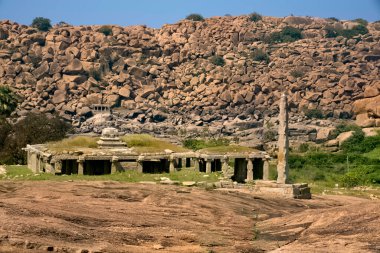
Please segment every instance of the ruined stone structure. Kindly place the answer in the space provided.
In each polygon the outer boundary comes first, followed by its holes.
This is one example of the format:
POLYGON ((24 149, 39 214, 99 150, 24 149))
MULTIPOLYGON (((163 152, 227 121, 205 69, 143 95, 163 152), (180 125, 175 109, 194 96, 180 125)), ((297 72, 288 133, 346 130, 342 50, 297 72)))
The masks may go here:
POLYGON ((118 171, 136 170, 142 173, 156 173, 173 172, 179 169, 192 167, 197 171, 209 173, 217 171, 222 171, 226 178, 231 179, 240 183, 251 182, 258 179, 263 180, 268 180, 269 168, 269 157, 265 152, 261 151, 248 152, 225 154, 205 154, 197 152, 188 152, 178 153, 167 150, 161 153, 137 153, 132 148, 128 148, 125 143, 120 140, 117 129, 111 128, 105 128, 98 143, 98 148, 88 148, 81 150, 73 151, 57 152, 48 149, 47 145, 28 145, 25 149, 28 159, 28 167, 36 173, 71 174, 97 175, 114 173, 118 171), (229 166, 230 161, 234 161, 234 167, 232 171, 229 166))
POLYGON ((80 150, 70 151, 58 151, 51 150, 45 145, 29 145, 24 149, 27 153, 28 163, 28 167, 36 173, 46 172, 60 175, 64 174, 95 175, 110 174, 130 170, 135 170, 141 173, 171 173, 181 169, 191 168, 196 171, 208 173, 221 171, 224 177, 221 185, 227 187, 233 187, 232 180, 238 184, 253 183, 255 190, 259 192, 273 193, 282 195, 287 197, 304 198, 310 198, 310 188, 305 184, 287 184, 287 173, 288 169, 287 160, 288 144, 287 146, 286 99, 284 95, 282 101, 280 118, 285 119, 282 125, 284 145, 279 152, 285 154, 282 160, 279 158, 279 164, 277 168, 279 176, 277 182, 273 181, 269 181, 269 162, 270 158, 264 151, 254 151, 237 153, 217 154, 208 154, 200 152, 183 152, 179 153, 168 150, 158 153, 138 153, 132 148, 127 147, 125 143, 121 141, 117 130, 113 128, 107 128, 103 129, 101 138, 98 142, 98 148, 84 148, 80 150), (229 166, 233 163, 233 168, 229 166))

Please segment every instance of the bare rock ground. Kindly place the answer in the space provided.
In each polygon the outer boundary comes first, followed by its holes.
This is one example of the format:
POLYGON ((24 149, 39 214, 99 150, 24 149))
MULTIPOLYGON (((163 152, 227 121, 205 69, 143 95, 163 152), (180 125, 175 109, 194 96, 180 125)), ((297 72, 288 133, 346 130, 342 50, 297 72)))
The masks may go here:
POLYGON ((208 191, 197 188, 112 182, 56 182, 0 181, 0 252, 164 252, 263 252, 267 251, 282 252, 380 252, 380 201, 341 196, 337 197, 318 196, 311 200, 283 199, 271 196, 259 196, 246 191, 220 190, 208 191))

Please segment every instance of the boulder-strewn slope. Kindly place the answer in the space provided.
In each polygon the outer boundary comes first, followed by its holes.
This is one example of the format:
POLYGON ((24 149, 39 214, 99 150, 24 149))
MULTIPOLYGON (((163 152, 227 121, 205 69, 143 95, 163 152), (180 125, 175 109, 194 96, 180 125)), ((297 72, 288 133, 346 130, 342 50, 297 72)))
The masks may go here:
MULTIPOLYGON (((357 112, 365 119, 380 116, 377 110, 371 113, 380 100, 380 72, 380 23, 368 24, 369 34, 350 39, 341 37, 325 39, 325 26, 348 27, 355 25, 351 22, 338 22, 327 19, 293 17, 281 18, 264 17, 263 21, 251 22, 246 16, 236 17, 217 17, 208 19, 203 22, 183 21, 157 29, 140 26, 126 27, 112 26, 113 35, 107 36, 97 31, 100 26, 56 27, 47 32, 41 32, 33 28, 8 21, 0 22, 0 83, 14 87, 23 99, 16 114, 22 115, 31 110, 58 113, 86 131, 92 130, 93 125, 83 123, 91 114, 91 105, 102 103, 121 108, 119 117, 126 122, 159 122, 164 121, 173 125, 210 125, 214 122, 247 120, 250 126, 263 124, 263 118, 276 114, 278 101, 282 91, 288 90, 293 121, 302 120, 304 108, 321 110, 324 114, 337 118, 350 118, 357 112), (305 38, 296 42, 271 45, 262 41, 264 37, 289 25, 302 29, 305 38), (270 55, 270 63, 254 61, 252 54, 259 48, 270 55), (227 63, 223 66, 216 66, 209 59, 214 55, 222 56, 227 63), (368 109, 368 99, 373 103, 368 109)), ((370 120, 369 125, 376 125, 376 120, 370 120)))

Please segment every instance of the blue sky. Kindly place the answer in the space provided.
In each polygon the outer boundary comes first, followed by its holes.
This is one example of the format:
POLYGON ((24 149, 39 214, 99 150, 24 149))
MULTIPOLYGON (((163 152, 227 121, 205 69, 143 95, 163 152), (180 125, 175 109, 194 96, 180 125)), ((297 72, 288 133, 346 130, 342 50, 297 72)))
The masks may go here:
POLYGON ((347 20, 348 19, 362 18, 372 21, 380 20, 380 0, 132 0, 12 0, 0 0, 0 19, 9 19, 22 24, 30 24, 34 17, 41 16, 51 19, 52 23, 56 23, 60 21, 64 21, 73 25, 112 24, 116 24, 124 26, 129 25, 139 25, 143 24, 156 28, 168 23, 174 23, 192 13, 197 13, 201 14, 205 17, 218 16, 222 16, 226 14, 237 15, 248 14, 252 12, 257 12, 266 16, 274 16, 281 17, 290 15, 301 16, 334 17, 347 20))

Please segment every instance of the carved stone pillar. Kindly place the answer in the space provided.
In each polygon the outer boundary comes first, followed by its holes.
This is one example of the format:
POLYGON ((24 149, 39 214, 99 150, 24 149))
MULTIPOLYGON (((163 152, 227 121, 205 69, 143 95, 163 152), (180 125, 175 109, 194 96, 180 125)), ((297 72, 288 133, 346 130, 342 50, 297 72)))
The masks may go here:
POLYGON ((222 161, 223 165, 222 163, 222 169, 223 175, 226 179, 227 178, 229 177, 228 173, 229 175, 228 171, 229 173, 229 166, 228 164, 229 158, 225 156, 226 157, 223 157, 222 161))
POLYGON ((253 181, 254 177, 253 171, 254 167, 253 169, 253 163, 252 159, 248 158, 247 161, 247 175, 246 182, 250 182, 253 181))
POLYGON ((211 161, 212 163, 212 159, 206 159, 206 173, 211 173, 212 172, 211 167, 212 169, 211 161))
POLYGON ((78 164, 78 175, 83 175, 84 173, 84 161, 85 161, 83 157, 81 157, 77 160, 78 164))
POLYGON ((200 166, 199 162, 200 164, 200 159, 198 158, 193 158, 194 164, 194 168, 196 172, 199 172, 200 170, 200 166))
POLYGON ((265 158, 263 162, 263 180, 269 180, 269 159, 265 158))
POLYGON ((119 158, 117 156, 113 156, 111 162, 111 174, 115 174, 116 173, 118 168, 118 164, 119 158))
POLYGON ((55 173, 61 173, 62 171, 62 162, 63 161, 59 160, 55 162, 55 173))
POLYGON ((139 157, 137 161, 137 170, 138 172, 143 173, 143 163, 144 157, 139 157))
POLYGON ((171 173, 176 172, 175 163, 175 159, 172 157, 170 157, 169 160, 169 172, 171 173))

